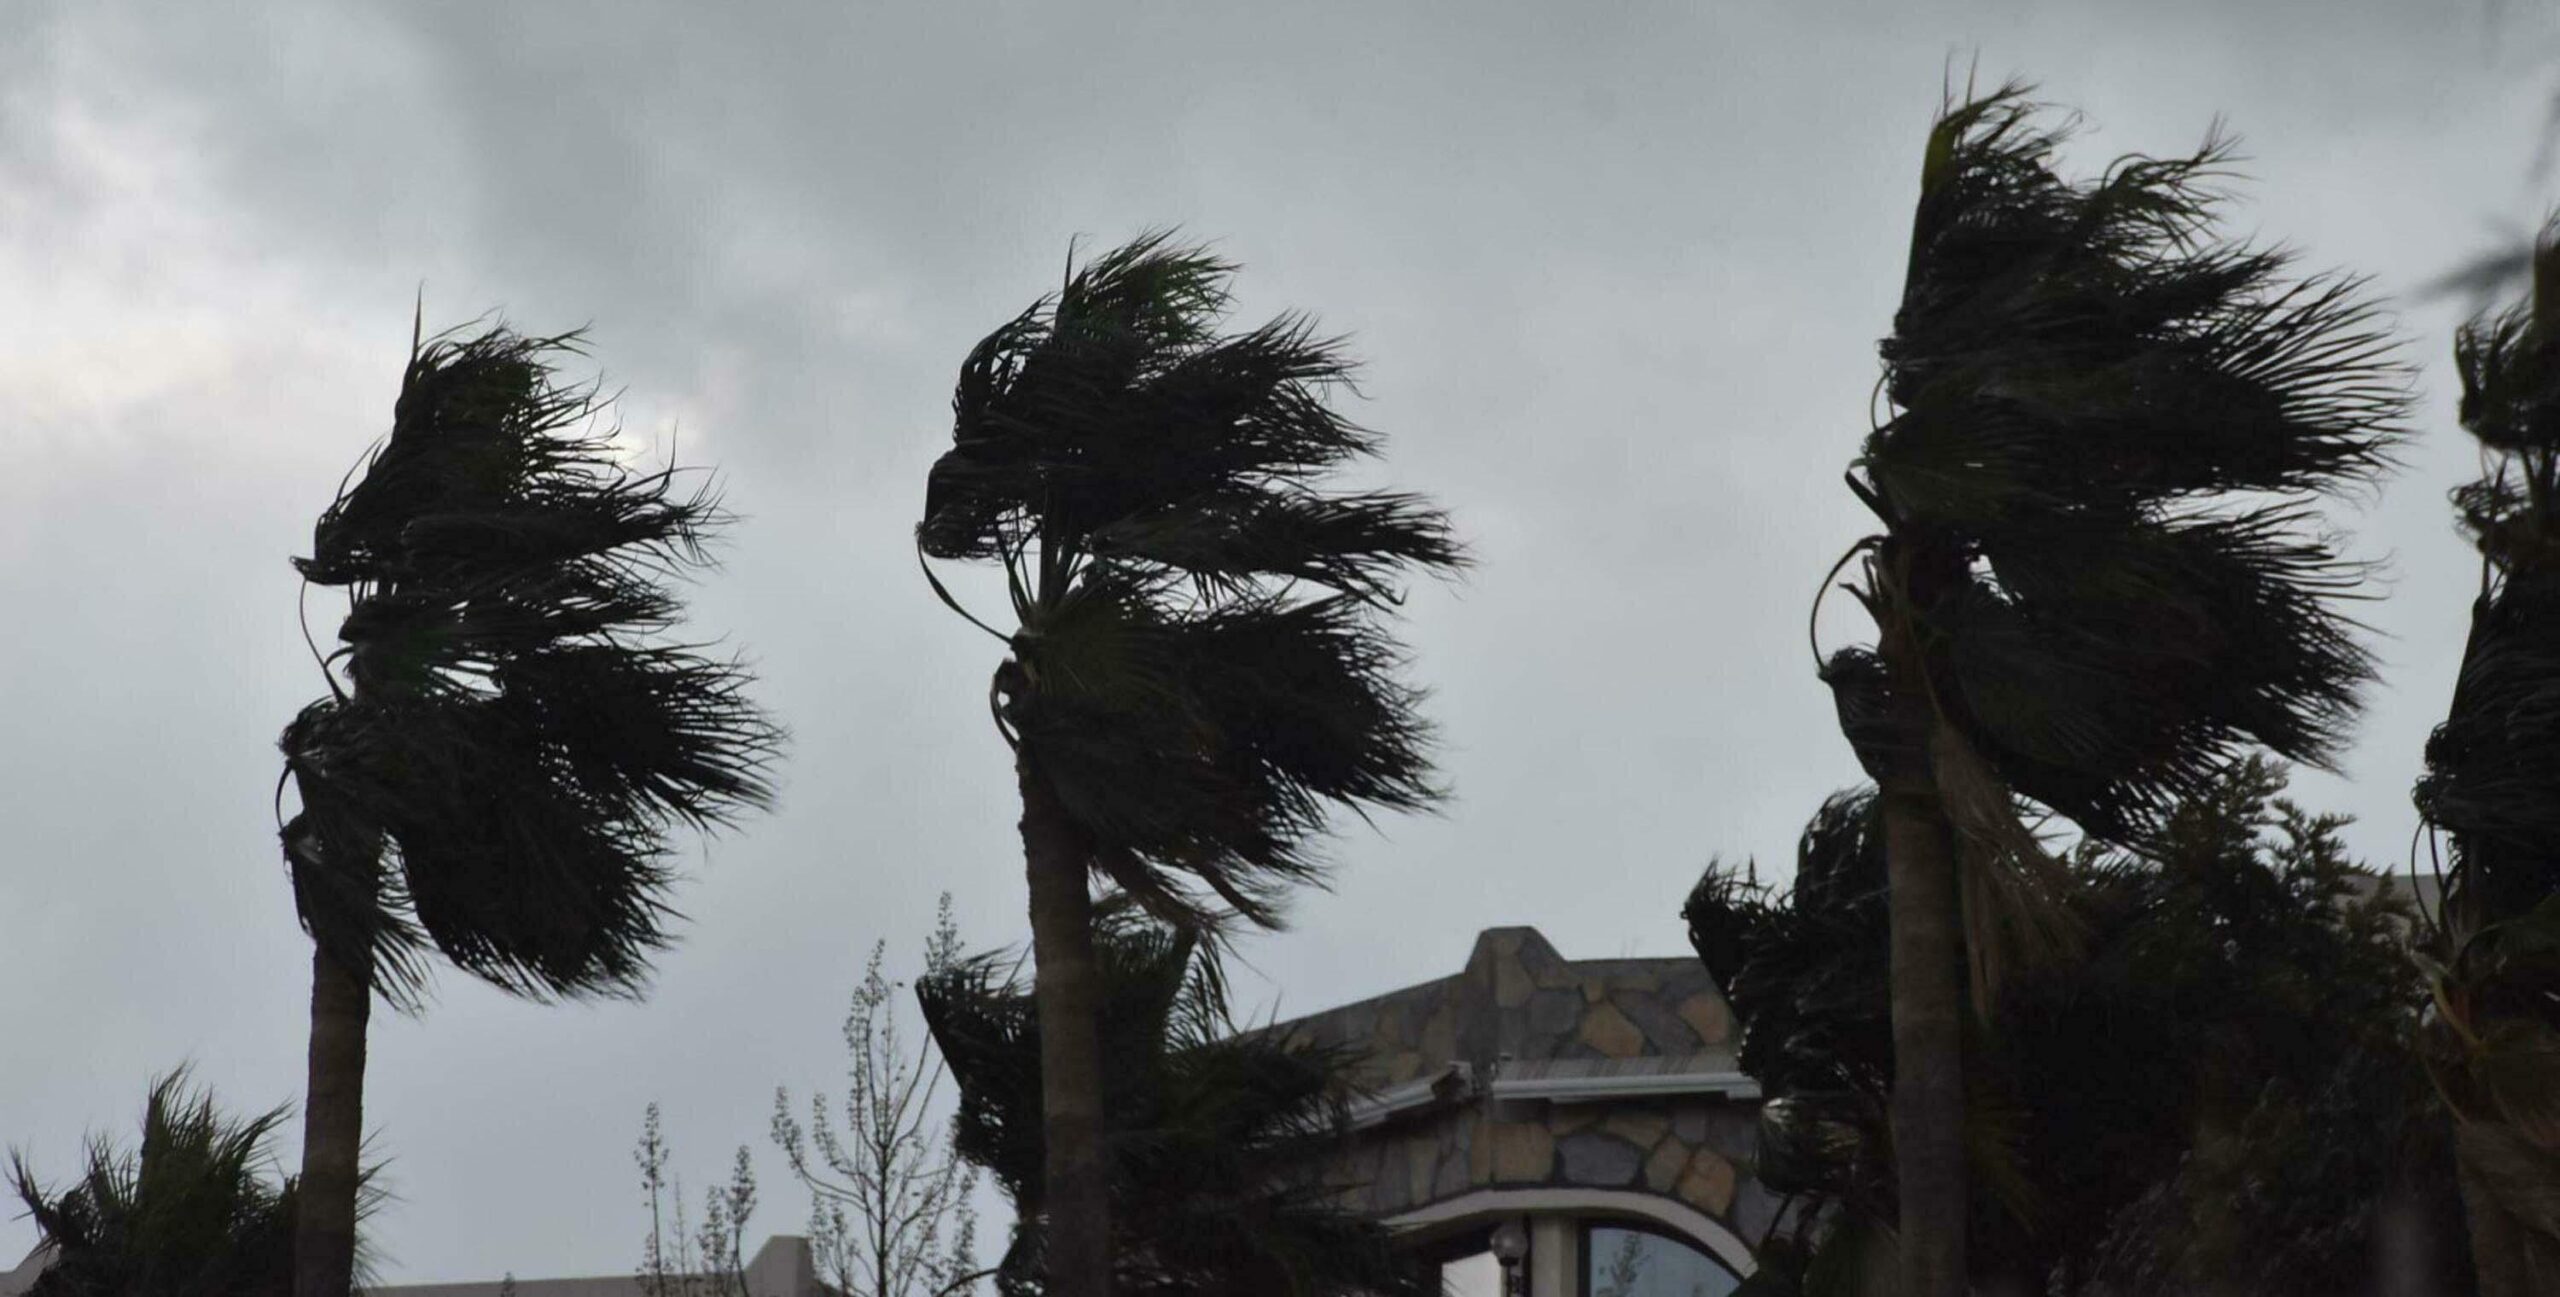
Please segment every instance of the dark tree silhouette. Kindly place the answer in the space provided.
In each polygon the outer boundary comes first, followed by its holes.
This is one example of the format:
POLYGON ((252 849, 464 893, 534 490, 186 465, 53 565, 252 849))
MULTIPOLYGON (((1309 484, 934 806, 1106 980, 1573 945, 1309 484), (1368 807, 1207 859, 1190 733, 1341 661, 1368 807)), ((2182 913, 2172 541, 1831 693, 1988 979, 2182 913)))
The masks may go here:
MULTIPOLYGON (((242 1120, 223 1116, 209 1092, 188 1092, 184 1068, 153 1081, 145 1108, 138 1149, 125 1154, 104 1136, 91 1138, 84 1175, 59 1191, 43 1188, 22 1156, 12 1155, 11 1185, 39 1229, 50 1255, 27 1297, 286 1297, 292 1290, 294 1226, 301 1195, 294 1177, 267 1178, 271 1137, 287 1116, 283 1106, 242 1120)), ((360 1172, 359 1218, 377 1202, 369 1169, 360 1172)), ((368 1269, 359 1245, 355 1269, 368 1269)))
POLYGON ((2416 804, 2449 853, 2438 912, 2424 944, 2438 1012, 2422 1037, 2432 1068, 2458 1119, 2456 1136, 2482 1293, 2489 1297, 2560 1291, 2560 1015, 2560 709, 2560 445, 2560 228, 2547 228, 2534 251, 2531 291, 2518 305, 2471 321, 2458 335, 2455 354, 2464 385, 2460 420, 2482 445, 2485 474, 2453 494, 2463 529, 2482 555, 2481 587, 2448 715, 2428 743, 2416 804))
MULTIPOLYGON (((1338 1048, 1235 1027, 1213 953, 1198 935, 1145 919, 1117 897, 1105 899, 1094 924, 1115 1231, 1112 1258, 1117 1289, 1131 1297, 1423 1297, 1437 1282, 1399 1259, 1388 1229, 1340 1206, 1323 1170, 1336 1150, 1351 1057, 1338 1048)), ((997 1273, 1001 1291, 1016 1295, 1057 1291, 1042 1279, 1058 1218, 1040 1209, 1045 1186, 1042 1015, 1001 956, 982 954, 919 981, 919 999, 960 1090, 956 1146, 988 1170, 1018 1208, 1013 1242, 997 1273)))
MULTIPOLYGON (((2405 1260, 2460 1292, 2459 1210, 2433 1095, 2405 1042, 2425 999, 2401 945, 2414 914, 2344 857, 2338 818, 2310 815, 2282 800, 2281 769, 2256 759, 2231 768, 2170 817, 2146 854, 2088 845, 2074 859, 2062 898, 2085 935, 2080 959, 2004 983, 1994 1017, 1966 1039, 1969 1265, 1976 1290, 2096 1297, 2231 1291, 2266 1297, 2337 1297, 2398 1292, 2376 1264, 2394 1216, 2422 1241, 2405 1260)), ((1726 987, 1742 1034, 1741 1064, 1765 1089, 1759 1179, 1794 1204, 1759 1250, 1763 1267, 1746 1290, 1761 1297, 1890 1291, 1896 1184, 1891 1140, 1887 866, 1877 796, 1865 788, 1831 798, 1805 829, 1791 891, 1780 894, 1733 870, 1710 870, 1683 911, 1699 954, 1726 987)))
POLYGON ((703 543, 723 517, 708 490, 678 495, 675 470, 636 476, 618 466, 591 391, 557 387, 552 365, 576 349, 576 334, 529 339, 496 327, 468 338, 415 340, 389 433, 318 521, 311 555, 294 562, 307 581, 348 591, 339 646, 324 659, 331 696, 302 710, 280 740, 300 806, 280 832, 301 922, 314 941, 312 1020, 295 1287, 296 1297, 345 1297, 350 1281, 367 1020, 376 994, 403 1010, 419 1008, 431 954, 514 994, 540 999, 637 994, 653 951, 666 944, 669 831, 714 826, 769 797, 762 773, 779 735, 746 701, 744 670, 663 640, 682 610, 669 579, 706 561, 703 543))
POLYGON ((1097 872, 1165 920, 1206 931, 1234 918, 1275 926, 1286 889, 1321 877, 1309 845, 1332 807, 1416 809, 1433 801, 1415 695, 1394 678, 1401 653, 1375 619, 1407 568, 1448 571, 1462 563, 1444 516, 1414 494, 1326 491, 1328 474, 1381 445, 1325 403, 1352 373, 1342 349, 1293 315, 1238 334, 1219 334, 1234 266, 1152 234, 1072 269, 1063 287, 981 341, 963 365, 954 400, 954 446, 931 469, 917 540, 924 556, 997 561, 1007 578, 1015 624, 991 690, 998 729, 1015 749, 1044 1055, 1049 1284, 1061 1297, 1101 1297, 1110 1290, 1112 1243, 1088 876, 1097 872))
POLYGON ((2097 179, 2073 184, 2053 169, 2063 132, 2035 125, 2035 110, 2013 86, 1945 110, 1928 137, 1903 300, 1881 351, 1891 416, 1868 437, 1848 484, 1883 524, 1854 554, 1864 560, 1852 590, 1875 619, 1877 646, 1843 651, 1824 664, 1848 738, 1879 785, 1893 901, 1895 1123, 1905 1289, 1909 1297, 1958 1297, 1964 1284, 1963 1007, 1968 966, 1977 1004, 1995 997, 2003 963, 2069 949, 2053 865, 2016 813, 2021 796, 2108 840, 2137 841, 2251 742, 2317 765, 2333 753, 2371 667, 2335 604, 2357 577, 2301 503, 2310 494, 2368 482, 2382 467, 2405 403, 2402 376, 2352 279, 2285 280, 2285 254, 2215 242, 2209 227, 2226 150, 2217 140, 2182 158, 2124 158, 2097 179))

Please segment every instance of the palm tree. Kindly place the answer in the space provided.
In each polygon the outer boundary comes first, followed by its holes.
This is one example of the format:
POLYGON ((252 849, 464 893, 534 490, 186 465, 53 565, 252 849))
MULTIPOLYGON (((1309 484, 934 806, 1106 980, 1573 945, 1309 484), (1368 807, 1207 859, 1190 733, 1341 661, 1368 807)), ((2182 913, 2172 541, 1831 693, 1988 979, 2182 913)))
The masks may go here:
POLYGON ((1928 138, 1903 301, 1881 350, 1891 417, 1873 430, 1847 481, 1883 526, 1852 553, 1864 560, 1853 590, 1877 625, 1877 646, 1840 652, 1825 664, 1847 735, 1880 788, 1891 880, 1895 1128, 1904 1280, 1910 1297, 1953 1297, 1965 1284, 1962 1017, 1968 968, 1978 1006, 1994 996, 2003 960, 2067 950, 2069 934, 2051 900, 2053 864, 2016 814, 2021 796, 2103 840, 2138 841, 2249 742, 2318 766, 2332 754, 2372 668, 2336 605, 2359 575, 2307 513, 2306 496, 2370 481, 2384 466, 2406 396, 2356 281, 2328 275, 2288 282, 2286 254, 2216 242, 2209 229, 2226 148, 2214 139, 2184 158, 2125 158, 2097 179, 2075 184, 2055 174, 2052 155, 2067 132, 2034 126, 2035 109, 2014 86, 1945 110, 1928 138))
POLYGON ((2437 1008, 2422 1040, 2430 1065, 2457 1118, 2456 1142, 2481 1289, 2489 1297, 2560 1291, 2560 1087, 2560 836, 2560 719, 2550 701, 2560 694, 2560 417, 2560 227, 2548 227, 2535 248, 2531 292, 2509 311, 2473 320, 2457 336, 2456 355, 2464 386, 2460 420, 2482 445, 2485 474, 2453 495, 2464 529, 2482 555, 2481 586, 2449 713, 2431 738, 2415 798, 2425 820, 2450 846, 2438 912, 2423 943, 2437 1008))
POLYGON ((1060 1295, 1099 1297, 1110 1290, 1110 1224, 1088 874, 1097 872, 1169 922, 1210 930, 1234 918, 1275 927, 1286 887, 1321 877, 1309 845, 1332 805, 1412 810, 1434 800, 1414 693, 1394 679, 1401 652, 1370 615, 1397 597, 1390 583, 1408 566, 1448 572, 1463 561, 1443 515, 1410 493, 1323 491, 1326 474, 1381 444, 1325 404, 1352 371, 1340 346, 1289 315, 1242 334, 1219 335, 1234 266, 1154 233, 1072 269, 1062 287, 986 337, 964 362, 955 397, 954 447, 931 468, 917 544, 925 557, 994 560, 1005 570, 1016 624, 991 687, 998 728, 1015 750, 1044 1053, 1049 1278, 1060 1295))
MULTIPOLYGON (((2438 1156, 2430 1091, 2404 1041, 2422 1000, 2403 947, 2411 911, 2346 856, 2342 817, 2309 814, 2284 799, 2285 769, 2255 757, 2224 769, 2211 792, 2182 806, 2141 853, 2086 842, 2072 857, 2065 903, 2081 923, 2081 959, 2006 982, 1993 1020, 1967 1038, 1968 1262, 1981 1291, 2101 1295, 2235 1291, 2266 1297, 2367 1293, 2389 1246, 2449 1292, 2470 1291, 2457 1266, 2437 1271, 2425 1239, 2459 1231, 2449 1156, 2438 1156)), ((1754 1248, 1762 1263, 1749 1292, 1818 1294, 1889 1290, 1896 1176, 1888 1113, 1891 1084, 1888 867, 1875 790, 1863 788, 1829 798, 1805 828, 1788 892, 1726 867, 1709 870, 1683 909, 1695 948, 1730 998, 1742 1041, 1739 1063, 1765 1093, 1757 1179, 1793 1205, 1754 1248)))
MULTIPOLYGON (((12 1155, 12 1187, 34 1220, 51 1255, 28 1297, 119 1297, 140 1293, 180 1297, 286 1297, 292 1288, 294 1223, 301 1197, 292 1176, 271 1183, 261 1170, 271 1157, 270 1139, 286 1117, 282 1107, 239 1121, 220 1114, 209 1092, 188 1093, 183 1067, 153 1081, 146 1104, 139 1150, 121 1154, 103 1137, 91 1139, 84 1176, 58 1192, 42 1187, 22 1157, 12 1155)), ((370 1209, 377 1197, 369 1189, 359 1197, 359 1216, 370 1209)))
POLYGON ((390 432, 317 523, 311 557, 294 560, 305 580, 349 591, 339 647, 323 660, 331 695, 301 711, 280 741, 301 808, 280 830, 301 922, 315 943, 308 1094, 295 1268, 297 1297, 345 1297, 350 1281, 367 1019, 375 995, 406 1011, 420 1007, 430 950, 505 990, 539 1000, 638 994, 652 953, 667 943, 668 833, 679 825, 707 829, 770 796, 762 772, 780 737, 746 700, 744 670, 660 639, 682 611, 669 579, 707 559, 702 545, 723 517, 708 489, 678 495, 674 470, 637 476, 616 465, 611 430, 594 427, 595 393, 557 387, 552 363, 577 349, 577 334, 528 338, 494 327, 471 337, 414 340, 390 432))
MULTIPOLYGON (((1390 1230, 1341 1206, 1323 1176, 1338 1143, 1352 1057, 1346 1050, 1273 1033, 1236 1030, 1215 952, 1198 934, 1146 919, 1118 896, 1100 903, 1093 927, 1111 1138, 1115 1283, 1129 1297, 1418 1297, 1437 1283, 1399 1257, 1390 1230)), ((1044 1191, 1043 1019, 1005 960, 992 953, 949 963, 918 982, 919 1000, 961 1092, 954 1141, 962 1155, 987 1168, 1018 1208, 1013 1243, 996 1273, 1002 1292, 1041 1293, 1042 1258, 1056 1250, 1054 1217, 1037 1209, 1044 1191)))

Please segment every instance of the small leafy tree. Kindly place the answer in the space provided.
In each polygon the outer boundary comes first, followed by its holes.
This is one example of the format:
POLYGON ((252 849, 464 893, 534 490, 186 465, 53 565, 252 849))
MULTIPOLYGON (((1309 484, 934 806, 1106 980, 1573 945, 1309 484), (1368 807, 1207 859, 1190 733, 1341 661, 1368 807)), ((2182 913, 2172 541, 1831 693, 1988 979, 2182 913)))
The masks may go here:
MULTIPOLYGON (((2338 817, 2312 815, 2282 800, 2283 770, 2255 759, 2232 769, 2169 815, 2160 839, 2142 854, 2091 844, 2073 854, 2061 899, 2086 935, 2081 959, 2008 980, 1989 1020, 1967 1036, 1966 1148, 1975 1188, 1967 1207, 1972 1287, 2070 1297, 2146 1297, 2228 1290, 2263 1297, 2375 1293, 2374 1258, 2388 1214, 2409 1212, 2434 1243, 2433 1276, 2460 1282, 2459 1256, 2441 1245, 2459 1232, 2439 1114, 2405 1041, 2422 1001, 2400 946, 2412 914, 2345 858, 2338 817)), ((1828 800, 1804 832, 1792 892, 1781 894, 1734 870, 1711 870, 1686 906, 1694 946, 1729 993, 1742 1033, 1741 1066, 1765 1087, 1759 1179, 1795 1203, 1760 1249, 1764 1265, 1749 1291, 1764 1297, 1890 1291, 1895 1210, 1886 850, 1875 793, 1862 789, 1828 800)))
MULTIPOLYGON (((969 1292, 988 1274, 976 1262, 975 1168, 956 1152, 954 1131, 936 1103, 946 1070, 928 1035, 924 1048, 912 1053, 895 1008, 901 984, 885 972, 886 942, 875 943, 842 1030, 850 1055, 840 1121, 829 1113, 827 1095, 812 1094, 805 1126, 795 1112, 787 1089, 777 1088, 769 1133, 812 1198, 809 1236, 819 1278, 848 1297, 952 1297, 969 1292)), ((744 1225, 756 1201, 749 1153, 739 1148, 728 1188, 710 1194, 700 1229, 688 1227, 681 1187, 669 1174, 657 1106, 651 1104, 635 1158, 650 1196, 651 1222, 640 1274, 653 1296, 725 1295, 740 1281, 744 1225)), ((944 895, 924 953, 928 981, 953 969, 960 949, 949 894, 944 895)))
POLYGON ((650 1204, 650 1230, 644 1242, 642 1262, 637 1275, 645 1297, 750 1297, 744 1276, 744 1234, 756 1204, 757 1191, 749 1151, 743 1144, 736 1151, 729 1185, 707 1189, 700 1227, 689 1228, 681 1179, 667 1173, 668 1150, 661 1131, 659 1106, 653 1102, 646 1109, 643 1134, 634 1154, 650 1204))
MULTIPOLYGON (((968 1291, 984 1276, 975 1260, 975 1170, 956 1150, 950 1123, 938 1115, 935 1102, 946 1070, 928 1035, 924 1049, 911 1057, 893 1003, 901 986, 884 973, 886 942, 875 943, 843 1029, 850 1056, 841 1128, 830 1119, 824 1094, 812 1094, 806 1128, 794 1117, 787 1092, 777 1088, 771 1135, 812 1195, 811 1239, 821 1277, 849 1297, 943 1297, 968 1291)), ((960 948, 949 893, 942 896, 924 960, 927 980, 953 969, 960 948)))
MULTIPOLYGON (((1115 1233, 1111 1258, 1118 1291, 1137 1297, 1419 1297, 1432 1283, 1403 1262, 1386 1227, 1342 1207, 1324 1170, 1337 1150, 1351 1053, 1264 1030, 1240 1032, 1228 1012, 1224 979, 1211 947, 1195 932, 1150 920, 1125 898, 1105 897, 1094 930, 1103 1014, 1101 1021, 1115 1233)), ((948 1059, 960 1091, 959 1150, 990 1173, 1018 1209, 1013 1240, 996 1274, 1007 1297, 1063 1291, 1044 1263, 1058 1220, 1023 1208, 1042 1192, 1045 1138, 1040 1016, 1034 992, 1014 979, 1019 961, 989 953, 956 962, 918 987, 929 1026, 948 1059)))

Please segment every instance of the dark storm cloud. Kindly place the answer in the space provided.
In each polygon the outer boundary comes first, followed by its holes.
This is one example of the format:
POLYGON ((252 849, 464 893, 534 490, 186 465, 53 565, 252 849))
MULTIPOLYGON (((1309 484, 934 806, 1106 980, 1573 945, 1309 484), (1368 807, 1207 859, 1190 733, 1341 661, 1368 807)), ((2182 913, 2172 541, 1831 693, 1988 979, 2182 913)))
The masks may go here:
MULTIPOLYGON (((1447 971, 1483 925, 1535 921, 1570 955, 1677 951, 1679 896, 1713 853, 1780 861, 1820 795, 1855 776, 1806 657, 1813 583, 1863 523, 1836 480, 1857 439, 1900 272, 1916 146, 1949 65, 2032 74, 2097 126, 2074 158, 2186 148, 2223 112, 2251 145, 2235 222, 2405 289, 2473 250, 2485 217, 2532 218, 2524 170, 2548 85, 2519 14, 2495 46, 2480 15, 2417 4, 1356 6, 834 4, 17 7, 0 50, 0 290, 0 407, 25 443, 0 496, 0 600, 23 619, 0 672, 13 860, 0 874, 0 1131, 59 1174, 84 1127, 129 1125, 147 1072, 189 1056, 241 1107, 298 1096, 307 957, 272 849, 273 733, 319 683, 295 631, 290 555, 345 466, 381 428, 420 283, 434 324, 497 307, 533 330, 586 323, 634 444, 717 464, 742 521, 695 619, 749 652, 794 740, 782 810, 707 849, 679 901, 693 919, 648 1005, 541 1010, 454 980, 420 1021, 380 1020, 369 1106, 403 1197, 379 1225, 400 1278, 619 1271, 634 1261, 641 1218, 626 1154, 644 1101, 662 1098, 682 1161, 706 1177, 763 1131, 770 1085, 829 1086, 842 998, 875 938, 911 959, 938 890, 953 890, 973 941, 1018 941, 1021 903, 1004 756, 982 716, 992 646, 931 602, 905 541, 960 354, 1058 277, 1067 249, 1177 222, 1244 261, 1242 315, 1308 307, 1371 362, 1357 416, 1390 435, 1384 477, 1438 494, 1485 559, 1468 583, 1418 593, 1408 629, 1460 796, 1447 815, 1345 836, 1338 894, 1301 903, 1295 931, 1247 945, 1261 997, 1296 1012, 1447 971)), ((2429 392, 2409 471, 2356 526, 2400 575, 2374 613, 2392 675, 2344 781, 2305 783, 2311 801, 2366 816, 2358 846, 2397 859, 2418 743, 2444 699, 2471 577, 2440 501, 2470 460, 2451 428, 2443 308, 2410 312, 2429 392)), ((799 1224, 768 1154, 766 1229, 799 1224)), ((0 1265, 33 1238, 2 1222, 0 1265)))

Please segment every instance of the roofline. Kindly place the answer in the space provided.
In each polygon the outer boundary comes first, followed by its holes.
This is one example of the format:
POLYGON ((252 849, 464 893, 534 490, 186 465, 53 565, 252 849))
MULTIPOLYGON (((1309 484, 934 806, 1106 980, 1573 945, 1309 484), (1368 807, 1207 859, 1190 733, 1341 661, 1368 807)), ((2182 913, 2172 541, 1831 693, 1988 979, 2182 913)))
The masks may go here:
POLYGON ((1489 1083, 1478 1081, 1469 1065, 1459 1061, 1433 1073, 1357 1098, 1347 1105, 1347 1126, 1355 1131, 1376 1127, 1414 1110, 1481 1096, 1496 1100, 1540 1100, 1561 1105, 1640 1097, 1702 1094, 1747 1101, 1762 1098, 1760 1083, 1743 1073, 1731 1070, 1693 1071, 1627 1076, 1585 1076, 1504 1078, 1498 1070, 1489 1083))
POLYGON ((1542 1099, 1555 1103, 1595 1102, 1627 1097, 1688 1094, 1715 1094, 1725 1098, 1755 1100, 1762 1096, 1758 1081, 1738 1071, 1723 1070, 1710 1072, 1688 1072, 1625 1076, 1504 1078, 1496 1075, 1486 1090, 1493 1099, 1542 1099))

